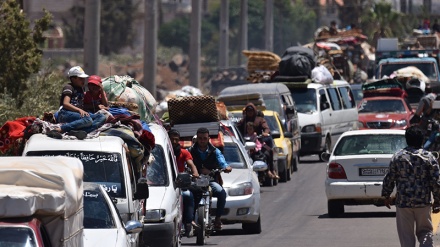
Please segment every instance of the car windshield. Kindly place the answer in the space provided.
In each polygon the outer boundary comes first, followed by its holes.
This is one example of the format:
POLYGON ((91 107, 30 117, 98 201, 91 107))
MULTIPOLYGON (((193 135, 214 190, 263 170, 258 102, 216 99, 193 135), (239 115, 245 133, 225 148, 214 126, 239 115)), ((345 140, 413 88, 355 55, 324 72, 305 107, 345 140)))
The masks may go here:
POLYGON ((432 62, 408 62, 406 63, 387 63, 381 64, 381 76, 389 76, 397 70, 410 66, 414 66, 416 67, 426 75, 430 80, 434 80, 436 81, 438 80, 436 73, 435 64, 432 62))
POLYGON ((84 182, 93 182, 101 184, 112 197, 121 198, 126 198, 126 191, 124 179, 124 174, 122 170, 122 156, 118 153, 89 151, 78 151, 59 150, 55 151, 31 151, 26 154, 28 156, 65 156, 78 158, 82 161, 84 168, 84 182))
POLYGON ((100 191, 93 190, 89 190, 85 189, 84 192, 84 201, 83 205, 84 209, 84 219, 83 223, 85 229, 100 229, 115 228, 115 223, 111 211, 107 202, 104 197, 100 191))
POLYGON ((156 144, 152 151, 151 150, 151 155, 153 155, 153 158, 151 162, 147 166, 147 178, 149 186, 167 186, 169 182, 166 161, 163 148, 161 145, 156 144))
POLYGON ((338 143, 334 150, 333 155, 338 156, 353 155, 376 154, 393 154, 397 151, 407 146, 406 144, 405 135, 387 134, 370 134, 368 135, 352 135, 343 137, 338 143))
POLYGON ((32 229, 27 227, 5 227, 1 226, 0 229, 0 247, 37 247, 37 244, 35 235, 32 229))
POLYGON ((239 148, 236 143, 230 143, 226 142, 224 148, 223 147, 223 152, 225 159, 229 166, 236 169, 243 169, 247 168, 247 166, 244 158, 239 148))
POLYGON ((398 113, 402 113, 406 112, 406 110, 402 101, 403 100, 397 99, 391 99, 387 100, 363 100, 360 104, 358 110, 359 113, 382 113, 389 112, 398 113))
POLYGON ((279 96, 271 95, 264 95, 263 93, 263 98, 266 109, 274 111, 281 115, 283 114, 283 110, 282 110, 279 98, 279 96))
POLYGON ((278 123, 276 120, 275 116, 269 116, 265 115, 265 117, 264 117, 269 127, 270 131, 276 131, 280 133, 281 133, 278 123))
POLYGON ((303 113, 317 112, 317 107, 316 90, 314 89, 303 89, 297 88, 299 89, 294 88, 296 89, 292 91, 292 95, 294 99, 296 106, 298 112, 303 113))

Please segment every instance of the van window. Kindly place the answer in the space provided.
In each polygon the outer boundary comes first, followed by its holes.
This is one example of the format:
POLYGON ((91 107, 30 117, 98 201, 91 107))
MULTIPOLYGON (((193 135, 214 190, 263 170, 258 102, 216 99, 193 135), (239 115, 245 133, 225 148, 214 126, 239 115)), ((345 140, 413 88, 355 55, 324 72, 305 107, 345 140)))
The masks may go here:
POLYGON ((339 89, 343 104, 344 108, 347 109, 354 108, 355 106, 355 102, 352 94, 349 88, 347 87, 340 87, 339 89))
POLYGON ((263 93, 263 98, 266 108, 267 109, 272 110, 277 112, 278 114, 283 115, 283 110, 281 107, 281 103, 279 97, 274 95, 264 95, 263 93))
POLYGON ((101 184, 111 197, 122 198, 126 198, 126 192, 124 174, 122 168, 122 156, 118 153, 90 151, 81 151, 59 150, 54 151, 29 151, 25 156, 63 156, 79 158, 82 162, 84 167, 84 176, 83 180, 86 182, 93 182, 101 184))
POLYGON ((339 96, 337 91, 336 88, 327 88, 328 92, 330 99, 330 100, 333 110, 341 110, 342 108, 339 96))
POLYGON ((316 93, 315 89, 302 88, 300 89, 296 89, 292 91, 292 95, 296 105, 297 111, 301 113, 306 113, 315 112, 317 109, 317 104, 316 93))
POLYGON ((163 148, 161 145, 156 144, 152 151, 151 152, 151 156, 152 154, 154 158, 151 163, 147 165, 147 182, 149 186, 167 186, 169 185, 169 181, 165 156, 163 148))

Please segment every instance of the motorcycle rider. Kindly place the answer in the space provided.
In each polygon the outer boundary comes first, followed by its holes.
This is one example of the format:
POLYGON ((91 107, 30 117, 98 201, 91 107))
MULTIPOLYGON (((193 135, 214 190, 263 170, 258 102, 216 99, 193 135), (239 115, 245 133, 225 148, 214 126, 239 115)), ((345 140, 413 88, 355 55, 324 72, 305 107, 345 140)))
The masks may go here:
MULTIPOLYGON (((171 141, 174 153, 175 154, 179 173, 185 172, 187 166, 191 172, 193 177, 200 177, 196 167, 193 162, 193 158, 192 157, 188 150, 181 148, 180 141, 180 132, 174 129, 170 129, 168 132, 169 137, 171 141)), ((199 227, 194 220, 194 209, 195 211, 194 197, 192 191, 189 189, 182 189, 183 209, 183 221, 185 228, 185 233, 187 237, 190 237, 193 228, 199 227)))
MULTIPOLYGON (((232 168, 227 164, 225 159, 223 155, 219 149, 215 147, 210 143, 209 130, 203 127, 197 130, 196 137, 196 142, 188 150, 191 154, 193 158, 194 163, 200 175, 201 174, 210 174, 211 170, 221 168, 226 173, 232 172, 232 168)), ((221 216, 223 213, 226 202, 226 193, 221 184, 221 178, 215 175, 214 180, 209 183, 212 190, 212 195, 217 198, 217 207, 215 215, 214 228, 216 230, 221 230, 222 225, 221 222, 221 216)))
POLYGON ((433 93, 429 93, 420 99, 416 112, 414 114, 413 118, 410 120, 411 124, 418 124, 422 129, 426 129, 428 122, 428 120, 432 118, 434 114, 432 107, 437 95, 433 93))

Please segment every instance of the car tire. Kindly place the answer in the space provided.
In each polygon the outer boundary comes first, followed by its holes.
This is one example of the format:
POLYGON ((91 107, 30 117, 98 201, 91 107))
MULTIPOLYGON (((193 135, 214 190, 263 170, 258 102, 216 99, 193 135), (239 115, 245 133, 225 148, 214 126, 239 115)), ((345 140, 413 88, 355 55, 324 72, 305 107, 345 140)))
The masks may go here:
POLYGON ((274 179, 272 179, 267 176, 265 176, 263 184, 263 186, 268 187, 273 187, 274 185, 273 183, 274 179))
POLYGON ((262 230, 261 225, 261 218, 259 217, 257 221, 258 222, 252 223, 242 223, 242 228, 246 233, 251 234, 260 234, 262 230))
POLYGON ((287 159, 286 162, 283 162, 284 163, 284 167, 281 170, 283 171, 279 172, 279 178, 280 176, 279 182, 287 182, 287 172, 288 172, 286 163, 287 163, 287 159))
POLYGON ((298 171, 299 159, 299 155, 296 155, 295 158, 292 158, 291 173, 293 173, 297 171, 298 171))
POLYGON ((206 225, 204 221, 204 216, 205 206, 201 206, 197 208, 196 217, 197 223, 199 226, 199 228, 195 231, 196 237, 196 244, 199 245, 204 245, 205 243, 205 233, 206 229, 205 227, 206 225))
MULTIPOLYGON (((331 141, 329 137, 326 137, 325 146, 323 152, 327 152, 330 153, 331 143, 331 141)), ((319 161, 321 162, 325 162, 321 157, 321 155, 317 155, 319 156, 319 161)))
POLYGON ((330 218, 334 218, 339 216, 339 215, 344 213, 344 205, 342 201, 334 200, 328 200, 328 214, 330 218))
POLYGON ((287 175, 287 181, 290 181, 291 179, 291 175, 292 171, 291 173, 292 168, 287 169, 287 173, 286 171, 287 175))

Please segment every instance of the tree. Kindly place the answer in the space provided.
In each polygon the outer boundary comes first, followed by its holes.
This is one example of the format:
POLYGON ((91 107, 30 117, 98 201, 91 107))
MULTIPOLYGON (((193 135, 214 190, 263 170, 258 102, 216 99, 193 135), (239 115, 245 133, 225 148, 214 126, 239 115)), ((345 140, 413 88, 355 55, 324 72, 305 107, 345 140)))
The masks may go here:
POLYGON ((38 48, 38 44, 44 42, 43 32, 48 29, 51 20, 51 16, 48 12, 44 10, 45 14, 41 19, 35 21, 33 29, 31 29, 29 21, 21 10, 16 0, 2 0, 0 10, 0 73, 0 86, 4 89, 3 96, 9 94, 12 98, 16 99, 16 107, 20 107, 23 103, 23 98, 21 94, 27 87, 25 81, 29 78, 31 74, 38 72, 41 63, 42 51, 38 48))
MULTIPOLYGON (((134 30, 132 29, 132 25, 136 11, 140 2, 134 4, 132 0, 102 0, 101 9, 100 42, 100 54, 109 55, 112 53, 118 53, 123 48, 131 45, 134 37, 134 30)), ((73 18, 73 20, 64 18, 64 29, 66 36, 66 47, 71 48, 82 48, 84 44, 84 23, 85 9, 83 4, 73 6, 70 11, 73 18)), ((84 0, 80 1, 84 4, 84 0)))

